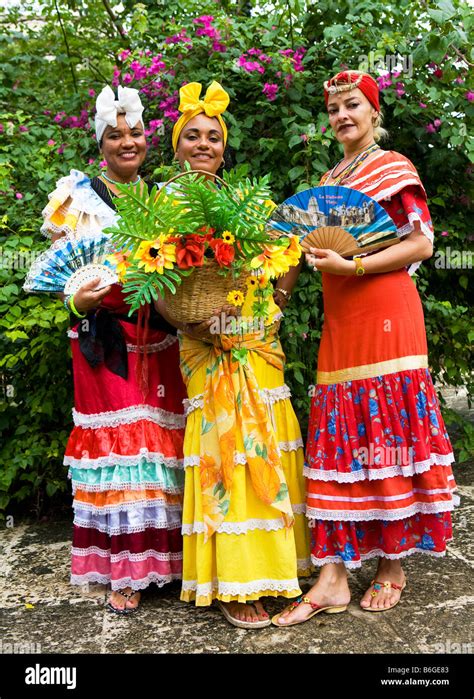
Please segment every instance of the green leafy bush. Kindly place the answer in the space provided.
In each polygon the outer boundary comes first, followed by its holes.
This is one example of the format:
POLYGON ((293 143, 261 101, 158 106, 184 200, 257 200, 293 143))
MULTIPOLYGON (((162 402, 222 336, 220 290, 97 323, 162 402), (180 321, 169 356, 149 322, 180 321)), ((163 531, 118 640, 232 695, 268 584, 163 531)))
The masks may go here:
MULTIPOLYGON (((473 334, 468 314, 470 228, 474 142, 470 130, 474 113, 474 92, 468 68, 474 61, 472 42, 473 15, 467 2, 457 0, 427 1, 421 5, 407 0, 388 3, 379 0, 306 3, 295 0, 274 3, 178 0, 111 3, 111 10, 90 0, 68 3, 25 0, 20 6, 8 5, 1 10, 0 37, 0 240, 0 337, 1 433, 0 506, 39 509, 67 487, 61 456, 71 423, 72 386, 66 335, 67 314, 55 298, 26 296, 21 290, 28 260, 46 245, 39 237, 40 213, 56 180, 74 167, 95 175, 101 164, 91 128, 95 93, 113 79, 140 89, 147 105, 146 120, 150 145, 145 174, 152 180, 167 179, 173 171, 170 134, 177 107, 177 92, 183 81, 221 82, 230 93, 229 142, 235 164, 247 164, 251 178, 270 172, 276 201, 316 183, 329 165, 340 158, 340 149, 329 131, 322 92, 322 80, 345 66, 367 69, 380 77, 385 123, 391 135, 384 147, 402 152, 414 162, 427 189, 436 234, 436 255, 423 265, 416 280, 424 306, 433 374, 440 382, 472 388, 470 365, 473 334)), ((310 384, 314 383, 316 354, 322 321, 322 302, 319 276, 302 272, 281 332, 287 359, 287 378, 304 431, 307 423, 310 384)), ((461 459, 471 452, 463 448, 461 459)))

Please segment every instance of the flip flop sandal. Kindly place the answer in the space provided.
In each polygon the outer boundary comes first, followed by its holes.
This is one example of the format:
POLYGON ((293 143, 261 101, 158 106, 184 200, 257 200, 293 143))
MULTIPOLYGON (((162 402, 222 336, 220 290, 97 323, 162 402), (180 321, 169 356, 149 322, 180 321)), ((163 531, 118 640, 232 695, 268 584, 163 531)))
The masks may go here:
POLYGON ((271 622, 276 626, 281 627, 287 627, 304 623, 320 612, 324 612, 330 614, 337 614, 346 611, 348 605, 334 605, 321 607, 317 603, 313 603, 307 596, 301 596, 293 602, 286 609, 272 617, 271 622), (313 610, 305 619, 294 621, 287 623, 280 623, 279 620, 284 611, 292 611, 298 607, 299 605, 304 603, 309 604, 313 610))
MULTIPOLYGON (((373 589, 371 593, 371 597, 375 597, 379 591, 383 589, 384 593, 389 593, 392 588, 399 591, 402 593, 406 586, 406 580, 401 586, 395 583, 388 581, 381 582, 374 579, 371 582, 371 586, 373 586, 373 589)), ((401 593, 400 596, 396 602, 390 606, 381 608, 362 607, 363 611, 374 612, 382 612, 387 611, 395 607, 399 602, 401 598, 401 593)))
MULTIPOLYGON (((221 601, 217 600, 217 603, 222 612, 229 623, 239 628, 250 629, 258 629, 266 627, 272 624, 270 619, 260 621, 252 622, 243 621, 232 616, 225 605, 221 601)), ((250 601, 248 604, 252 604, 250 601)))
MULTIPOLYGON (((129 608, 125 607, 124 609, 115 608, 109 601, 107 605, 108 610, 116 614, 121 615, 129 615, 135 613, 138 609, 138 605, 134 608, 129 608)), ((132 591, 131 593, 127 593, 122 590, 116 590, 116 592, 122 596, 128 601, 132 599, 136 595, 138 591, 132 591)))

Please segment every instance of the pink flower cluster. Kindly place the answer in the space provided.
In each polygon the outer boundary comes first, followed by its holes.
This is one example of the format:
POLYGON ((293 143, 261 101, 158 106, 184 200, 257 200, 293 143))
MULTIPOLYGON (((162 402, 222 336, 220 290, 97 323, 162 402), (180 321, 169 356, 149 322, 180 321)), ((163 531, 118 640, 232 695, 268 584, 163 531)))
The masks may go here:
POLYGON ((186 29, 181 29, 178 33, 166 38, 165 41, 166 44, 175 44, 182 43, 186 45, 190 48, 192 47, 192 42, 190 38, 186 34, 186 29))
POLYGON ((207 36, 213 40, 212 49, 215 52, 226 52, 227 48, 224 44, 220 43, 221 38, 221 34, 219 30, 212 26, 214 19, 213 15, 203 15, 193 19, 193 24, 197 25, 196 36, 207 36))
POLYGON ((473 91, 469 91, 465 93, 465 98, 470 102, 474 101, 474 93, 473 91))
POLYGON ((82 109, 79 116, 73 115, 68 117, 64 111, 59 112, 54 116, 53 121, 58 124, 63 128, 73 128, 88 129, 90 128, 89 119, 89 113, 86 109, 82 109))
POLYGON ((427 133, 431 134, 436 133, 439 129, 442 123, 442 121, 438 118, 431 123, 425 126, 425 129, 427 133))
POLYGON ((273 101, 276 99, 278 90, 278 85, 273 83, 265 83, 262 91, 265 96, 267 97, 268 101, 273 101))
POLYGON ((149 136, 153 134, 159 129, 160 129, 160 131, 163 126, 163 119, 154 119, 149 121, 149 128, 145 130, 145 136, 149 136))
POLYGON ((291 58, 293 64, 293 68, 296 72, 300 72, 304 70, 302 62, 303 57, 307 50, 303 47, 300 47, 295 50, 291 49, 280 50, 280 54, 287 57, 291 58))
POLYGON ((241 67, 248 72, 252 72, 256 71, 261 74, 265 74, 265 69, 264 64, 268 64, 272 61, 271 57, 267 55, 262 51, 256 48, 250 48, 249 50, 241 55, 238 60, 238 66, 241 67))
POLYGON ((168 118, 174 122, 179 118, 179 112, 176 108, 178 103, 178 93, 176 90, 172 95, 168 96, 163 100, 159 104, 159 108, 163 111, 164 117, 168 118))

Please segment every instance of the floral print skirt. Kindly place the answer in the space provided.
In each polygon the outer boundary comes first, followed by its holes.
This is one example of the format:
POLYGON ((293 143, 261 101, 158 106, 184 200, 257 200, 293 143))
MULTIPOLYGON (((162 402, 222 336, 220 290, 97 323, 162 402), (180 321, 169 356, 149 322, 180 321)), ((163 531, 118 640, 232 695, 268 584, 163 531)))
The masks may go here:
POLYGON ((454 457, 428 369, 416 369, 372 378, 316 387, 311 410, 305 469, 308 484, 307 507, 312 539, 312 562, 316 565, 343 561, 348 568, 359 567, 363 560, 379 556, 394 559, 421 552, 439 556, 444 554, 447 542, 452 538, 451 512, 458 499, 453 493, 456 486, 450 464, 454 457))

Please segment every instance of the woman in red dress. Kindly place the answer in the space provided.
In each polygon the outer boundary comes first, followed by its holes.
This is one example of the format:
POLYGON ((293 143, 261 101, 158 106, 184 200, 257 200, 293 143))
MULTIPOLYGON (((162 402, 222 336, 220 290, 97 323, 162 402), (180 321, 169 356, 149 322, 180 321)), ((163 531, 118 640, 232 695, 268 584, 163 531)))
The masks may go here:
MULTIPOLYGON (((399 153, 382 150, 376 143, 382 133, 378 85, 370 75, 348 70, 325 82, 325 96, 331 128, 344 149, 344 159, 322 177, 321 184, 346 186, 362 191, 379 202, 397 224, 399 244, 364 257, 345 259, 333 251, 313 248, 306 258, 315 271, 323 273, 324 321, 318 360, 317 380, 312 401, 306 453, 307 510, 312 536, 312 562, 322 569, 318 580, 311 590, 274 619, 279 626, 301 623, 320 611, 336 612, 345 610, 350 600, 346 569, 360 568, 363 561, 378 557, 377 574, 360 602, 362 609, 372 612, 389 610, 398 603, 406 583, 401 559, 416 552, 442 557, 452 536, 451 512, 457 499, 451 465, 453 456, 428 367, 427 350, 422 304, 410 274, 432 254, 433 231, 425 191, 413 164, 399 153)), ((296 277, 288 275, 278 286, 290 291, 296 277)))
MULTIPOLYGON (((183 404, 185 392, 179 369, 179 353, 176 332, 150 307, 147 321, 136 313, 131 316, 120 286, 115 284, 96 291, 97 279, 86 284, 65 300, 72 322, 70 331, 74 385, 74 427, 67 443, 64 464, 68 466, 74 497, 74 519, 71 572, 71 583, 78 585, 93 583, 110 584, 112 590, 107 608, 116 613, 129 615, 138 608, 141 592, 152 583, 160 586, 182 577, 182 547, 181 526, 184 483, 183 446, 185 420, 183 404)), ((83 235, 99 235, 116 221, 115 197, 120 196, 119 183, 148 187, 138 174, 146 156, 146 141, 142 116, 143 109, 137 90, 119 87, 116 96, 108 86, 101 92, 96 103, 96 135, 101 154, 107 163, 106 169, 92 179, 76 170, 60 180, 44 212, 43 233, 55 239, 66 236, 75 241, 83 235)))

